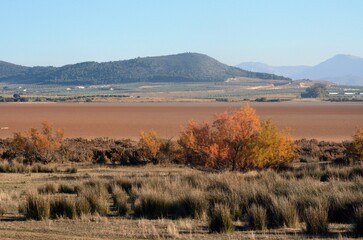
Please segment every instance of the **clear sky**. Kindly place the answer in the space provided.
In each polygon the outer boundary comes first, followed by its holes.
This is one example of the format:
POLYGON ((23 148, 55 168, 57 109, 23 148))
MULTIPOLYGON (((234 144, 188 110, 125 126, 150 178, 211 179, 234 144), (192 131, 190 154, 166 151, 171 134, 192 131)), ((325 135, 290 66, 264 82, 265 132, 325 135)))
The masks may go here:
POLYGON ((338 53, 349 54, 363 57, 363 0, 126 0, 0 0, 0 60, 29 66, 40 65, 60 65, 85 61, 114 61, 146 56, 155 56, 186 52, 197 52, 206 54, 230 65, 235 65, 243 61, 259 61, 274 65, 295 65, 299 64, 314 65, 338 53))

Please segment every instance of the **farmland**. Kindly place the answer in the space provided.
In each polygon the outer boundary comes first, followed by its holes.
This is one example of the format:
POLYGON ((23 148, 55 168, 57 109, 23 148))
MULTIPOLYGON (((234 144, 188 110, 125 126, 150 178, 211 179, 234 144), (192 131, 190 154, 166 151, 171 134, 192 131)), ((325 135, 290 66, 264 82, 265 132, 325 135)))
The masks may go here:
MULTIPOLYGON (((174 102, 170 103, 22 103, 18 104, 12 103, 0 103, 0 138, 12 137, 13 132, 23 131, 32 127, 39 127, 41 122, 45 120, 64 130, 66 137, 76 137, 93 138, 97 137, 126 138, 137 139, 141 131, 155 130, 164 138, 177 137, 181 129, 189 120, 212 120, 216 113, 235 110, 246 104, 242 102, 236 103, 211 102, 197 103, 181 103, 174 102)), ((249 103, 257 110, 257 114, 263 119, 271 119, 282 129, 288 128, 295 139, 306 138, 315 138, 320 140, 339 141, 350 139, 357 128, 362 126, 363 118, 363 105, 359 103, 304 102, 292 101, 290 102, 264 103, 249 103)))

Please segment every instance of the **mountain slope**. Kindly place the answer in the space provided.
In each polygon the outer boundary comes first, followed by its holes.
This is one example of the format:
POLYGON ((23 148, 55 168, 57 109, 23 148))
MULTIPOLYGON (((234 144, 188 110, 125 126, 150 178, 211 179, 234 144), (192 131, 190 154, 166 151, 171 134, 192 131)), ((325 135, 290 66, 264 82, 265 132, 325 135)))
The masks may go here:
POLYGON ((185 53, 181 54, 171 55, 166 56, 138 58, 129 60, 99 63, 95 62, 86 62, 58 67, 38 67, 28 68, 24 71, 13 75, 0 78, 0 81, 14 83, 59 84, 104 84, 115 83, 138 82, 213 82, 223 81, 232 77, 246 77, 268 79, 286 79, 286 78, 264 73, 257 73, 243 70, 223 64, 212 58, 206 55, 195 53, 185 53))
POLYGON ((11 76, 15 74, 20 74, 24 72, 29 68, 18 65, 13 64, 2 61, 0 61, 0 78, 8 77, 11 76))

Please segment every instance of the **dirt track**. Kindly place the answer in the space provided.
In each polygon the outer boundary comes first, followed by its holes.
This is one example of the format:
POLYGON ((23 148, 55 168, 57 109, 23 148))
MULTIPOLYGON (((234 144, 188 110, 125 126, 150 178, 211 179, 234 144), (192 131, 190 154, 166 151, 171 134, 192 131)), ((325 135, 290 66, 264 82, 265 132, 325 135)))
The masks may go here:
MULTIPOLYGON (((23 131, 32 127, 39 127, 42 121, 47 120, 58 128, 63 128, 67 137, 83 137, 90 138, 99 137, 122 138, 137 138, 141 130, 155 129, 162 137, 170 137, 177 136, 182 126, 192 119, 198 120, 213 119, 214 114, 239 108, 244 103, 222 103, 211 103, 82 103, 0 103, 0 138, 9 137, 16 131, 23 131)), ((256 103, 250 104, 255 108, 262 119, 273 119, 280 128, 289 128, 295 138, 313 138, 338 141, 350 138, 357 127, 363 127, 363 103, 298 102, 284 102, 282 103, 256 103)))

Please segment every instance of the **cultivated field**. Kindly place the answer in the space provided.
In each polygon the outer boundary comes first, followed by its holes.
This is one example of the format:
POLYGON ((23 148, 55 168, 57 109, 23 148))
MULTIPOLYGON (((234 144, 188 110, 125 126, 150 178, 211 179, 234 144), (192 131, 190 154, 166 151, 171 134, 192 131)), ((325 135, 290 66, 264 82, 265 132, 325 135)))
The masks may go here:
MULTIPOLYGON (((200 121, 207 119, 212 120, 215 113, 234 110, 246 103, 240 103, 204 102, 206 103, 0 103, 0 138, 10 137, 14 132, 27 130, 32 127, 39 127, 41 122, 46 120, 55 125, 55 127, 64 129, 66 137, 79 137, 92 138, 99 137, 122 138, 138 138, 140 131, 154 129, 163 137, 177 137, 182 126, 192 119, 200 121)), ((305 102, 293 101, 291 102, 265 103, 250 103, 256 109, 258 115, 263 119, 271 119, 281 128, 288 128, 295 139, 304 138, 313 138, 324 140, 340 141, 350 139, 357 127, 362 127, 363 119, 363 103, 305 102)))

